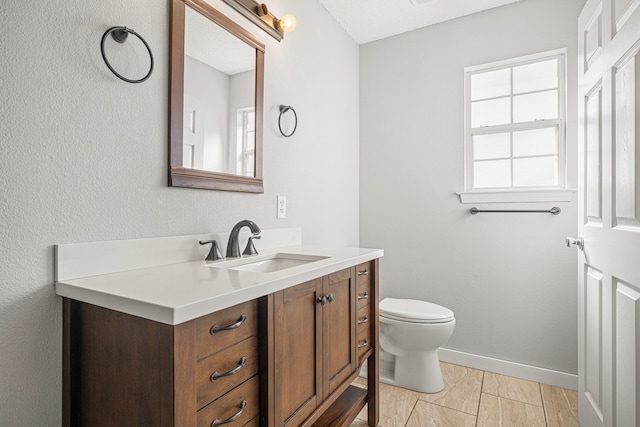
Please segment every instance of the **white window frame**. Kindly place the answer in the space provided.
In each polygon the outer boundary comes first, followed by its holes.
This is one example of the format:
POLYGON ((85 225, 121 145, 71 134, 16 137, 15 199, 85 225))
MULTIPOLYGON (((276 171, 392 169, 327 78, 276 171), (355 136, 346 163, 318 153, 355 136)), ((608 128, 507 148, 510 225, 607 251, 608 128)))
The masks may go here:
POLYGON ((237 109, 237 121, 238 125, 237 138, 237 169, 240 175, 247 176, 254 176, 255 172, 255 107, 247 107, 243 108, 237 109), (249 122, 247 118, 249 114, 254 114, 254 130, 250 132, 253 134, 253 148, 249 148, 248 127, 249 122), (252 171, 249 175, 249 165, 252 165, 252 171))
MULTIPOLYGON (((558 49, 491 63, 468 67, 464 69, 465 76, 464 85, 465 124, 464 153, 465 191, 458 193, 462 203, 499 202, 534 202, 557 201, 572 201, 574 190, 567 190, 566 181, 566 102, 567 98, 566 89, 566 67, 567 49, 558 49), (558 118, 511 124, 487 126, 476 128, 471 128, 471 76, 475 74, 499 70, 542 61, 554 58, 558 59, 558 118), (473 183, 474 179, 473 136, 484 134, 509 132, 551 127, 556 127, 558 139, 558 184, 552 186, 530 187, 474 188, 473 183)), ((510 108, 513 115, 513 101, 510 108)), ((514 96, 511 90, 510 97, 514 96)))

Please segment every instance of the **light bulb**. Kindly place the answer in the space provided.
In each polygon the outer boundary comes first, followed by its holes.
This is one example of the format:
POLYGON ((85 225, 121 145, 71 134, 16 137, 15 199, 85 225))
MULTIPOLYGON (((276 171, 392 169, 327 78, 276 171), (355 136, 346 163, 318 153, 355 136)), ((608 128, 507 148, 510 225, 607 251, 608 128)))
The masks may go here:
POLYGON ((297 25, 297 21, 295 17, 294 16, 290 14, 285 14, 281 19, 277 21, 278 27, 281 31, 286 32, 290 32, 294 31, 297 25))

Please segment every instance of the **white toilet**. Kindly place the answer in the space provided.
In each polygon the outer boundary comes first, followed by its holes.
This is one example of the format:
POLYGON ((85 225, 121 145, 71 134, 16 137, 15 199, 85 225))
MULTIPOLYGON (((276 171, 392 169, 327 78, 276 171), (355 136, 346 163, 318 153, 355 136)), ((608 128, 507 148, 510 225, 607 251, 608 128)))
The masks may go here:
POLYGON ((380 381, 421 392, 435 393, 445 388, 439 363, 438 348, 445 344, 452 335, 455 325, 454 313, 446 307, 420 300, 386 298, 379 302, 381 362, 380 381))

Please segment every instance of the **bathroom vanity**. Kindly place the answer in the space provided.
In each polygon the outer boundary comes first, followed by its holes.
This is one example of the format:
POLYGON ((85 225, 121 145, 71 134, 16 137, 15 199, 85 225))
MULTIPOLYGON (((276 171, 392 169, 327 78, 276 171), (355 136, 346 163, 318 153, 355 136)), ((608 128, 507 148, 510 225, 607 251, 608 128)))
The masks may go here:
POLYGON ((256 257, 218 263, 205 263, 196 242, 212 235, 58 246, 56 292, 64 298, 63 425, 238 426, 348 426, 367 403, 369 426, 378 423, 378 259, 384 252, 370 249, 293 246, 262 249, 256 257), (366 360, 368 373, 367 388, 351 385, 366 360), (153 248, 154 256, 141 255, 146 247, 153 248), (138 256, 140 268, 132 268, 138 256), (87 269, 86 264, 94 262, 96 267, 87 269))

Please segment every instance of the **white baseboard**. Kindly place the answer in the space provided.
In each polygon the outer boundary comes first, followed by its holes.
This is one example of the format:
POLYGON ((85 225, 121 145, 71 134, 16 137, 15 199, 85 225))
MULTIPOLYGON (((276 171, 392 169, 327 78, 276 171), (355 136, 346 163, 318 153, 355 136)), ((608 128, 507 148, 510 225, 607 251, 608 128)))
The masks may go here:
POLYGON ((439 348, 438 353, 441 361, 496 373, 565 388, 575 390, 578 388, 578 375, 518 363, 509 361, 452 350, 444 348, 439 348))

